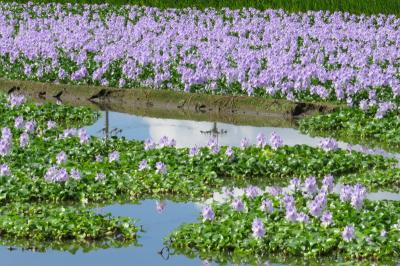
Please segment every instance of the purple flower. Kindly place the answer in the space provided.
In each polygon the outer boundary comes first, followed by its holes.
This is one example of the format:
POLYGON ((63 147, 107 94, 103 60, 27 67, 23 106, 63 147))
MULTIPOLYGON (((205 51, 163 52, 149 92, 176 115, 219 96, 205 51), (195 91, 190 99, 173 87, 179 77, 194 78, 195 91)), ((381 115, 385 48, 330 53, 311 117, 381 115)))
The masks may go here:
POLYGON ((120 155, 118 151, 113 151, 113 152, 109 154, 109 161, 110 163, 115 161, 119 161, 120 155))
POLYGON ((333 218, 332 213, 328 211, 327 211, 323 213, 321 217, 321 221, 322 225, 326 227, 330 225, 331 223, 332 225, 333 218))
POLYGON ((144 148, 146 151, 149 150, 155 149, 156 145, 156 143, 155 143, 150 139, 146 139, 148 140, 145 140, 144 144, 144 148))
POLYGON ((252 228, 253 236, 258 239, 264 237, 265 233, 264 225, 261 219, 257 218, 255 218, 252 223, 252 228))
POLYGON ((20 146, 21 148, 25 148, 29 143, 29 136, 28 134, 24 132, 24 134, 23 132, 20 136, 20 146))
POLYGON ((254 186, 250 186, 246 188, 245 191, 246 196, 250 198, 254 198, 260 195, 261 193, 261 189, 258 187, 254 186))
POLYGON ((10 105, 11 108, 19 106, 25 103, 26 100, 24 95, 21 95, 11 94, 8 99, 8 101, 10 105))
POLYGON ((325 187, 326 187, 327 191, 330 192, 333 190, 334 181, 334 177, 332 175, 329 175, 325 176, 322 182, 322 186, 325 187))
POLYGON ((100 181, 105 180, 106 176, 104 173, 97 173, 95 177, 95 181, 100 181))
POLYGON ((19 129, 23 129, 24 127, 24 120, 22 116, 18 116, 15 120, 15 128, 19 129))
POLYGON ((3 164, 1 165, 0 166, 0 177, 6 176, 10 176, 11 174, 11 172, 9 166, 7 164, 3 164))
POLYGON ((298 213, 297 217, 297 221, 302 223, 306 223, 305 224, 309 222, 309 216, 306 214, 302 212, 300 213, 298 213))
POLYGON ((157 162, 156 165, 156 173, 159 174, 165 174, 167 173, 167 169, 166 165, 162 162, 157 162))
POLYGON ((342 233, 342 235, 343 239, 347 242, 349 242, 355 238, 355 230, 353 226, 351 225, 347 225, 344 229, 342 233))
POLYGON ((102 162, 103 161, 103 157, 100 155, 96 155, 95 160, 97 162, 102 162))
POLYGON ((265 135, 263 133, 259 133, 256 138, 257 142, 257 146, 261 148, 264 148, 267 143, 267 141, 265 135))
POLYGON ((27 123, 26 121, 25 127, 25 131, 28 133, 34 133, 36 126, 36 122, 34 121, 28 121, 27 123))
POLYGON ((78 170, 74 169, 72 169, 70 173, 70 177, 76 180, 82 179, 81 178, 81 174, 78 170))
POLYGON ((56 160, 57 164, 59 165, 66 162, 67 160, 67 154, 63 151, 61 152, 57 155, 56 160))
POLYGON ((304 183, 304 187, 303 188, 305 192, 309 194, 313 194, 317 192, 317 187, 316 178, 313 176, 311 176, 307 178, 304 183))
POLYGON ((68 177, 68 173, 65 168, 58 169, 57 167, 53 166, 48 169, 44 177, 44 179, 48 182, 64 182, 68 180, 69 176, 68 177))
POLYGON ((246 148, 250 145, 249 141, 246 137, 242 139, 240 145, 241 149, 245 149, 246 148))
POLYGON ((199 154, 200 151, 198 147, 196 146, 195 146, 189 149, 189 156, 192 157, 193 157, 199 154))
POLYGON ((202 211, 203 221, 208 221, 206 220, 210 221, 214 220, 215 216, 215 215, 211 207, 207 205, 203 207, 202 211))
POLYGON ((293 222, 297 220, 297 212, 296 208, 292 207, 291 208, 287 208, 286 210, 285 219, 289 222, 293 222))
POLYGON ((239 211, 244 211, 245 207, 244 203, 239 199, 234 199, 231 205, 234 210, 239 211))
POLYGON ((273 131, 270 138, 271 147, 276 150, 277 149, 282 146, 283 146, 283 142, 282 138, 278 135, 277 134, 275 131, 273 131))
POLYGON ((265 199, 267 200, 263 200, 260 207, 260 210, 264 212, 272 213, 274 209, 273 207, 273 203, 269 200, 265 199))
POLYGON ((149 168, 147 160, 142 160, 139 165, 139 171, 142 171, 149 168))
POLYGON ((277 196, 281 194, 282 194, 282 189, 281 187, 273 186, 274 187, 270 187, 268 192, 273 196, 277 196))
POLYGON ((87 129, 82 129, 84 128, 78 130, 78 134, 80 141, 81 144, 85 144, 89 142, 89 136, 86 130, 87 129))
POLYGON ((319 141, 321 142, 320 143, 320 147, 324 150, 327 151, 331 151, 339 149, 338 148, 338 144, 334 139, 330 138, 319 141))
POLYGON ((229 146, 229 148, 228 146, 225 152, 225 155, 230 158, 232 158, 234 156, 234 152, 233 148, 229 146))
POLYGON ((382 229, 380 233, 380 237, 386 237, 387 235, 387 231, 384 229, 382 229))

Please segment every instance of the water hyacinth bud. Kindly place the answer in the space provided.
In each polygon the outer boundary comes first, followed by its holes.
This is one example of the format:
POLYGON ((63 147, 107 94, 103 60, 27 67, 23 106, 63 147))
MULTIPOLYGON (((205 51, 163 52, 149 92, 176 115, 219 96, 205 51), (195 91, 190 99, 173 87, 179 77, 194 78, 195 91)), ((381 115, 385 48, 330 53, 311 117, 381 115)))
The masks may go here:
POLYGON ((259 133, 256 138, 257 142, 257 147, 262 148, 264 148, 266 146, 267 142, 267 140, 264 134, 263 133, 259 133))
POLYGON ((349 242, 355 238, 355 230, 353 226, 351 225, 347 225, 344 229, 342 233, 342 238, 343 236, 344 241, 349 242))
POLYGON ((271 147, 275 150, 282 146, 283 146, 283 142, 282 138, 278 135, 277 134, 274 130, 271 134, 270 141, 271 147))
POLYGON ((321 221, 322 225, 326 227, 330 225, 330 223, 331 225, 333 220, 332 213, 328 211, 327 211, 323 213, 321 217, 321 221))
POLYGON ((25 148, 29 143, 29 136, 28 134, 24 132, 24 134, 23 132, 20 136, 20 146, 21 148, 25 148))
POLYGON ((261 189, 255 186, 250 186, 246 188, 245 191, 246 196, 250 198, 254 198, 260 195, 261 193, 261 189))
POLYGON ((250 142, 249 141, 245 136, 241 141, 240 145, 241 149, 245 149, 250 146, 250 142))
POLYGON ((63 151, 61 152, 57 155, 56 160, 57 164, 59 165, 66 162, 67 160, 67 154, 63 151))
POLYGON ((264 237, 265 233, 264 225, 261 219, 257 218, 255 218, 252 223, 252 232, 254 237, 258 239, 264 237))
POLYGON ((333 139, 332 138, 328 138, 320 141, 320 148, 321 148, 326 151, 331 151, 336 150, 340 147, 338 147, 338 143, 333 139))
POLYGON ((203 207, 202 211, 203 221, 211 221, 215 219, 215 215, 211 207, 207 205, 203 207))
POLYGON ((14 125, 16 129, 23 129, 25 125, 24 122, 24 120, 22 116, 18 116, 15 120, 15 121, 14 125))
POLYGON ((34 133, 36 126, 36 122, 34 121, 27 121, 25 125, 25 131, 30 134, 34 133))
POLYGON ((105 180, 106 176, 104 173, 97 173, 95 177, 95 181, 101 181, 105 180))
POLYGON ((264 212, 272 213, 274 211, 273 204, 271 201, 266 199, 267 200, 263 200, 260 207, 260 210, 264 212))
POLYGON ((162 162, 157 162, 156 165, 156 173, 159 174, 165 174, 167 173, 167 169, 166 165, 162 162))
POLYGON ((165 201, 156 201, 156 209, 157 213, 161 214, 162 213, 165 211, 166 207, 166 205, 167 205, 165 201))
POLYGON ((231 206, 234 210, 239 211, 239 212, 244 211, 245 207, 244 203, 239 199, 234 199, 231 205, 231 206))
POLYGON ((4 177, 2 176, 8 177, 6 176, 11 176, 11 172, 9 166, 7 164, 3 164, 1 165, 0 166, 0 177, 4 177))
POLYGON ((118 151, 113 151, 113 152, 109 154, 109 161, 110 163, 115 161, 119 161, 120 155, 118 151))
POLYGON ((230 158, 233 158, 234 154, 234 152, 233 148, 229 146, 229 148, 228 146, 225 152, 225 155, 230 158))
POLYGON ((142 171, 149 168, 147 160, 142 160, 139 164, 138 170, 141 171, 142 171))

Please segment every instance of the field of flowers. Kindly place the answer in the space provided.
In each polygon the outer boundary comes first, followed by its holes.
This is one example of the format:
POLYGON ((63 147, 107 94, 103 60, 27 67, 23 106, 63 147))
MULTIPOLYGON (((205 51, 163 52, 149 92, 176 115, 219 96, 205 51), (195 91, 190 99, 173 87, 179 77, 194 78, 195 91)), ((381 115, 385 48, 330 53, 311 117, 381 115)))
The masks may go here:
POLYGON ((399 62, 400 44, 399 34, 400 20, 392 15, 382 15, 370 16, 323 12, 290 13, 280 10, 259 11, 255 9, 229 10, 162 9, 134 6, 81 5, 48 4, 44 5, 1 3, 0 8, 0 67, 0 76, 12 79, 28 79, 55 82, 102 85, 116 87, 132 87, 141 86, 178 91, 239 95, 251 95, 307 101, 337 101, 365 109, 373 108, 378 109, 377 116, 382 116, 387 112, 396 108, 400 98, 399 62))
MULTIPOLYGON (((175 252, 222 262, 261 264, 269 254, 310 258, 328 256, 339 261, 388 260, 391 265, 400 260, 400 201, 374 201, 367 199, 368 191, 400 192, 400 164, 396 158, 339 148, 338 139, 380 147, 393 152, 400 151, 400 19, 395 15, 358 15, 342 12, 311 11, 296 13, 273 9, 228 9, 162 8, 170 4, 151 0, 157 7, 122 5, 0 3, 0 78, 10 80, 26 80, 63 84, 88 85, 126 89, 167 90, 178 97, 185 93, 258 97, 288 101, 328 103, 335 107, 332 112, 304 118, 299 122, 300 131, 325 137, 317 148, 304 145, 287 146, 275 131, 269 136, 260 133, 253 144, 244 137, 239 147, 221 146, 213 135, 206 146, 177 148, 175 139, 165 136, 158 140, 148 139, 144 141, 113 137, 104 139, 90 135, 84 127, 95 122, 99 115, 88 108, 49 103, 33 103, 15 88, 0 97, 0 244, 36 248, 41 251, 91 249, 127 246, 137 243, 138 228, 132 219, 96 213, 92 207, 150 199, 203 202, 223 190, 224 202, 214 202, 204 206, 199 222, 180 226, 166 239, 165 246, 175 252), (243 195, 234 194, 232 187, 245 189, 243 195), (341 187, 340 193, 335 193, 336 184, 341 187)), ((265 8, 283 6, 284 2, 276 0, 263 3, 265 8)), ((338 4, 338 10, 351 10, 353 1, 348 1, 348 6, 338 4)), ((310 1, 305 2, 293 10, 309 9, 310 1)), ((389 0, 382 10, 393 4, 389 0)), ((341 1, 330 1, 331 7, 341 1)))

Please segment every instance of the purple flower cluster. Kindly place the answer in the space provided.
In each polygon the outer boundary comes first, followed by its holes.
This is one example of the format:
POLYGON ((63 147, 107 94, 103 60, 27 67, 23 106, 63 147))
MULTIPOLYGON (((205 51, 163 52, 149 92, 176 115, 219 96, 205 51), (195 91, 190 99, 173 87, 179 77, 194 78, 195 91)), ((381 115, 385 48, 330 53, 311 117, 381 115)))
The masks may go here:
POLYGON ((62 164, 66 162, 68 158, 67 154, 63 151, 59 153, 56 157, 56 161, 58 165, 62 164))
POLYGON ((8 128, 3 128, 1 131, 0 148, 0 156, 4 156, 8 155, 11 151, 12 147, 12 133, 10 129, 8 128))
POLYGON ((342 202, 350 202, 350 203, 355 209, 359 210, 362 208, 363 204, 366 194, 366 188, 359 184, 353 185, 355 186, 346 185, 342 188, 340 194, 340 198, 342 202))
POLYGON ((252 223, 252 228, 253 236, 258 239, 263 237, 265 234, 264 224, 263 223, 261 219, 257 218, 255 218, 252 223))
POLYGON ((260 188, 255 186, 250 186, 246 188, 245 191, 246 196, 250 198, 254 198, 260 195, 262 192, 260 188))
POLYGON ((156 165, 156 173, 159 174, 166 174, 167 172, 167 166, 162 162, 157 162, 156 165))
POLYGON ((344 240, 344 241, 348 242, 352 241, 355 237, 355 230, 354 226, 350 225, 347 225, 342 232, 342 236, 344 240))
POLYGON ((158 145, 159 145, 160 148, 167 147, 175 147, 176 145, 176 141, 175 139, 171 139, 171 141, 167 136, 163 136, 159 141, 158 145))
MULTIPOLYGON (((261 88, 270 96, 281 95, 293 101, 306 93, 318 99, 334 99, 353 104, 354 96, 376 91, 380 87, 388 88, 392 96, 400 95, 400 81, 396 76, 398 72, 397 65, 400 46, 398 42, 398 29, 399 19, 392 16, 371 17, 338 12, 332 13, 323 12, 287 13, 281 10, 264 10, 248 9, 236 10, 224 9, 220 12, 210 9, 203 10, 189 9, 180 10, 170 9, 162 10, 150 7, 124 6, 115 11, 107 11, 108 5, 72 5, 71 10, 58 4, 42 5, 1 3, 0 8, 0 44, 0 64, 5 68, 17 63, 22 65, 19 74, 24 77, 38 80, 51 77, 55 81, 72 81, 78 83, 92 82, 99 85, 124 87, 133 84, 179 90, 189 91, 196 86, 209 91, 215 91, 221 83, 225 88, 232 84, 239 84, 244 94, 253 94, 256 88, 261 88), (107 79, 107 75, 117 66, 122 74, 114 79, 107 79), (64 58, 73 63, 74 68, 60 64, 64 58), (90 54, 94 55, 95 64, 89 66, 90 54), (146 71, 151 71, 153 75, 141 75, 146 71), (72 7, 80 12, 71 12, 72 7), (46 19, 41 18, 46 13, 46 19)), ((376 96, 369 104, 379 105, 380 99, 376 96)))
POLYGON ((25 97, 24 96, 24 95, 11 94, 8 99, 9 104, 11 108, 19 106, 25 103, 26 101, 25 97))
POLYGON ((231 204, 232 208, 235 210, 241 212, 239 211, 244 211, 245 209, 245 204, 239 199, 237 198, 233 200, 231 204))
POLYGON ((211 137, 208 142, 208 144, 207 144, 209 148, 213 154, 218 154, 220 150, 220 147, 218 143, 218 139, 214 137, 211 137))
POLYGON ((8 165, 7 164, 3 164, 1 165, 0 166, 0 177, 6 176, 10 176, 11 175, 11 171, 8 165))
POLYGON ((257 142, 257 147, 264 148, 266 146, 267 142, 267 140, 264 134, 263 133, 259 133, 256 138, 257 142))
POLYGON ((215 216, 213 209, 209 206, 204 206, 202 210, 203 221, 210 221, 214 220, 215 216))
POLYGON ((327 151, 331 151, 339 149, 337 141, 331 138, 328 138, 320 141, 320 146, 323 150, 327 151))
POLYGON ((113 152, 109 154, 109 160, 110 164, 112 162, 119 161, 120 155, 121 154, 117 151, 113 151, 113 152))
POLYGON ((281 137, 275 132, 275 131, 271 133, 270 142, 272 148, 275 149, 276 149, 282 146, 283 145, 283 141, 281 137))
POLYGON ((67 170, 63 168, 58 168, 55 166, 51 167, 50 167, 45 174, 44 179, 48 182, 64 182, 68 180, 69 176, 67 170))

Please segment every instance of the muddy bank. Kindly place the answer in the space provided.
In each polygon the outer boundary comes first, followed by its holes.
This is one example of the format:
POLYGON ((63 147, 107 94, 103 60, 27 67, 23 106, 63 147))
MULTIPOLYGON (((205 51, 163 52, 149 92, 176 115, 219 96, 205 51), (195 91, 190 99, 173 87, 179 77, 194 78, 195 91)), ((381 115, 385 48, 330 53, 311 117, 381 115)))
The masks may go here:
POLYGON ((328 104, 300 103, 295 103, 284 100, 276 100, 242 96, 228 96, 187 93, 139 88, 131 89, 121 89, 80 85, 55 84, 27 81, 17 81, 0 79, 0 90, 6 92, 13 88, 19 88, 20 92, 37 100, 46 101, 55 101, 59 100, 66 104, 90 106, 97 109, 114 111, 153 117, 225 122, 235 124, 243 124, 265 126, 276 126, 293 127, 295 118, 316 113, 333 111, 336 106, 328 104))

